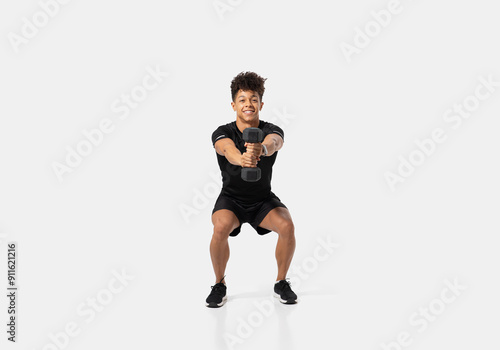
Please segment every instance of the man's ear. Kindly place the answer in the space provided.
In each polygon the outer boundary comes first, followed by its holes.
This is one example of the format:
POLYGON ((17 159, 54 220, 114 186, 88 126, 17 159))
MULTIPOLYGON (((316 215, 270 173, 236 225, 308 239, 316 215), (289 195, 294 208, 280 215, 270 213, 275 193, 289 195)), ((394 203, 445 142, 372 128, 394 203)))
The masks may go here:
POLYGON ((264 103, 265 102, 261 102, 260 109, 261 110, 262 110, 264 103))
POLYGON ((232 103, 231 101, 231 105, 234 111, 235 111, 235 105, 234 100, 232 103))

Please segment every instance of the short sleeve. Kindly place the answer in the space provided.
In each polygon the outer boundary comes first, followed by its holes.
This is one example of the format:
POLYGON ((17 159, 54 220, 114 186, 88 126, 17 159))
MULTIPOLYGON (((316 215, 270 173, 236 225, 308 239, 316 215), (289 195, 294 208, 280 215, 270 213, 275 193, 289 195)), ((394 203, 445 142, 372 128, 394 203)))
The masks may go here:
POLYGON ((221 139, 230 137, 229 131, 227 125, 221 125, 223 126, 219 126, 212 134, 212 143, 215 148, 215 142, 221 139))
POLYGON ((284 133, 282 129, 278 126, 268 122, 264 125, 263 129, 265 136, 274 133, 280 136, 284 141, 284 133))

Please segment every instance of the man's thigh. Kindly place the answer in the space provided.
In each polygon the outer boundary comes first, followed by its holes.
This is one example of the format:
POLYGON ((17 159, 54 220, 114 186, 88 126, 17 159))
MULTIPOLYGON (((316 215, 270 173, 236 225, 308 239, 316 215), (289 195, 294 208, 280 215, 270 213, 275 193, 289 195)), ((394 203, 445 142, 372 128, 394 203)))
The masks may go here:
POLYGON ((283 207, 276 207, 269 212, 262 221, 259 226, 272 231, 279 233, 286 228, 293 228, 293 222, 290 213, 288 209, 283 207))
POLYGON ((212 222, 214 226, 214 230, 221 230, 225 232, 229 235, 233 230, 240 226, 240 222, 236 216, 231 210, 225 209, 220 209, 213 213, 212 218, 212 222))

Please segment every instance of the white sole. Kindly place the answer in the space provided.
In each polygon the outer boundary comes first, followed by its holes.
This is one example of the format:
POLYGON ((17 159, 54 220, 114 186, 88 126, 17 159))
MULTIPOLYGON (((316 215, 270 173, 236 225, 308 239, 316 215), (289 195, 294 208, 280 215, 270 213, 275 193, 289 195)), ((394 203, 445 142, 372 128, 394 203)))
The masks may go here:
MULTIPOLYGON (((226 302, 227 300, 227 296, 224 296, 221 303, 217 304, 218 308, 219 307, 223 306, 226 302)), ((209 306, 208 302, 207 304, 206 302, 206 306, 209 306)))
POLYGON ((281 303, 286 304, 292 304, 297 303, 297 300, 296 300, 292 303, 287 303, 287 301, 282 299, 281 299, 280 295, 274 292, 273 293, 274 297, 276 297, 281 303))

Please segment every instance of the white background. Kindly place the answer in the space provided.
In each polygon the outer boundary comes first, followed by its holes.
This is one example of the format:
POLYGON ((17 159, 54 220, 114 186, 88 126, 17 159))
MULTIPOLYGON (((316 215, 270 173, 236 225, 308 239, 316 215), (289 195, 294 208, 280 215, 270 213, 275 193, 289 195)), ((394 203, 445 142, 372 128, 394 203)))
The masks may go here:
MULTIPOLYGON (((228 334, 243 340, 234 349, 380 349, 406 330, 411 337, 413 350, 498 348, 499 309, 498 252, 500 173, 498 164, 500 87, 457 128, 443 120, 444 112, 473 94, 481 76, 500 82, 499 15, 494 1, 401 1, 399 13, 348 62, 340 47, 343 42, 354 46, 354 34, 373 20, 371 12, 386 9, 390 1, 232 1, 231 10, 219 16, 212 1, 72 1, 64 5, 36 35, 14 49, 8 33, 22 34, 23 16, 31 20, 42 8, 37 1, 2 1, 0 8, 1 25, 0 108, 0 269, 2 296, 7 289, 6 241, 18 241, 19 307, 18 344, 9 343, 2 325, 2 349, 55 349, 48 335, 61 333, 67 323, 74 322, 81 332, 66 343, 66 349, 134 349, 139 348, 226 349, 228 334), (241 71, 254 71, 267 78, 261 120, 273 120, 285 130, 285 144, 274 167, 273 190, 289 208, 296 226, 297 247, 292 265, 309 271, 294 288, 301 302, 289 307, 273 301, 274 311, 262 316, 254 303, 268 303, 277 271, 274 256, 276 233, 260 236, 247 224, 238 237, 230 239, 231 253, 227 273, 229 302, 221 309, 208 309, 203 305, 214 279, 208 248, 212 227, 209 216, 215 201, 218 167, 209 136, 217 126, 235 120, 229 88, 231 79, 241 71), (429 138, 435 128, 443 128, 448 138, 392 192, 383 175, 389 171, 397 174, 399 159, 418 149, 413 140, 429 138), (84 140, 83 131, 96 128, 104 117, 112 120, 116 128, 59 182, 52 163, 64 163, 68 150, 84 140), (141 84, 149 66, 171 73, 124 121, 111 108, 111 103, 141 84), (135 277, 89 322, 76 309, 89 298, 103 296, 115 269, 135 277), (421 307, 436 306, 448 279, 466 287, 422 332, 408 320, 421 307), (340 246, 325 261, 313 261, 319 238, 335 240, 340 246), (241 327, 251 317, 256 325, 244 334, 241 327), (187 216, 181 213, 188 207, 196 211, 187 216)), ((7 323, 7 297, 0 298, 0 323, 7 323)))

